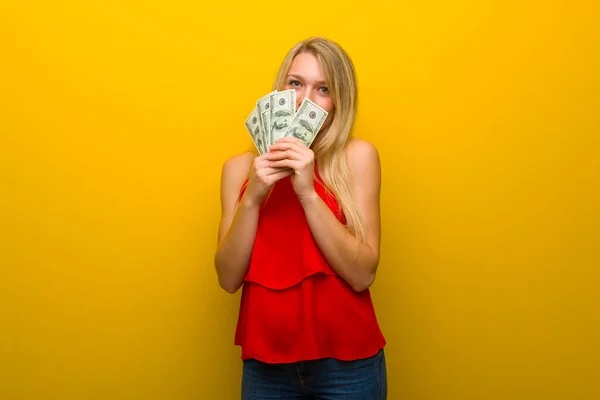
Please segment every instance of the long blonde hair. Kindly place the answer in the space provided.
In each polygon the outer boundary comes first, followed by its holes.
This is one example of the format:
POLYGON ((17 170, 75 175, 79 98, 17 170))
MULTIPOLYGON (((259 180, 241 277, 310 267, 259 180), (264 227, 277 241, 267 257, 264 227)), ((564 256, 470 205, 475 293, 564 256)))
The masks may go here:
POLYGON ((318 60, 325 75, 326 82, 334 104, 334 114, 331 124, 317 135, 311 146, 317 162, 317 169, 326 189, 335 196, 345 216, 347 228, 361 243, 365 241, 365 230, 363 218, 359 210, 351 177, 346 161, 346 147, 351 139, 351 133, 354 123, 357 105, 357 93, 356 76, 354 66, 350 58, 343 48, 332 40, 321 37, 312 37, 298 43, 290 50, 280 66, 273 86, 273 90, 284 90, 288 74, 294 59, 298 54, 307 52, 313 54, 318 60))

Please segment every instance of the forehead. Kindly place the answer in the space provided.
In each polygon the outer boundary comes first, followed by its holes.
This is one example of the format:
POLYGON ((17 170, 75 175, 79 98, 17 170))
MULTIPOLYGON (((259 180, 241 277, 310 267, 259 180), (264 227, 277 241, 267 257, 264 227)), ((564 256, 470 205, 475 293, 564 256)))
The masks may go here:
POLYGON ((305 79, 310 80, 321 81, 325 81, 325 75, 321 66, 317 58, 313 54, 309 53, 301 53, 296 56, 295 57, 289 70, 288 74, 298 75, 305 79))

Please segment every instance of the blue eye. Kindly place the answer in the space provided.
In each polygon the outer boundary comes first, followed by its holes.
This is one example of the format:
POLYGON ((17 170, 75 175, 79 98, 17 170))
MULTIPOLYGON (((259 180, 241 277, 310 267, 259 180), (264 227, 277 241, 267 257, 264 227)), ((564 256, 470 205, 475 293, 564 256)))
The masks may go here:
POLYGON ((289 81, 288 83, 293 86, 299 86, 300 84, 300 82, 296 80, 291 80, 293 81, 289 81))
POLYGON ((321 87, 320 89, 324 94, 328 94, 329 93, 329 89, 326 87, 321 87))

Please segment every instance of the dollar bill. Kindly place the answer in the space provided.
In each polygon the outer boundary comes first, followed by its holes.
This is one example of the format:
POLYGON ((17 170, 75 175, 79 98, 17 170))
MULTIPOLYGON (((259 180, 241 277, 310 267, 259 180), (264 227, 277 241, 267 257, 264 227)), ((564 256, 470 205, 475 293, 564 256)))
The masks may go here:
POLYGON ((275 90, 259 99, 256 104, 263 133, 263 142, 265 150, 268 150, 268 147, 272 144, 270 141, 271 134, 270 129, 271 123, 270 100, 270 95, 278 92, 275 90))
POLYGON ((326 119, 328 114, 329 113, 307 98, 305 98, 300 106, 284 136, 290 136, 298 138, 309 147, 312 143, 326 119))
POLYGON ((245 125, 258 151, 261 156, 265 151, 265 146, 263 137, 263 133, 261 127, 259 115, 257 106, 251 111, 251 113, 245 121, 245 125))
POLYGON ((296 91, 291 89, 270 94, 269 96, 270 102, 270 111, 271 115, 270 120, 270 138, 269 145, 273 144, 275 141, 284 136, 294 117, 296 105, 296 91))

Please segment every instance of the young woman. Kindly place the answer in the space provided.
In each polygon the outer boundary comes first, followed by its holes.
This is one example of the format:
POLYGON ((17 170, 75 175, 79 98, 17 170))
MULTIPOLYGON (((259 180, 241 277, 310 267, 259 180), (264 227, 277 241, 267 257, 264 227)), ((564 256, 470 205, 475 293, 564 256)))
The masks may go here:
POLYGON ((384 351, 385 341, 378 324, 369 292, 378 268, 380 247, 380 163, 377 149, 369 142, 350 137, 356 110, 356 84, 354 67, 346 52, 336 43, 324 38, 311 38, 294 46, 283 61, 275 81, 275 90, 296 89, 296 109, 306 97, 329 113, 310 148, 294 136, 281 138, 263 155, 244 153, 228 158, 222 169, 222 211, 215 262, 220 287, 233 294, 243 286, 235 343, 243 348, 242 399, 386 399, 387 381, 384 351))

